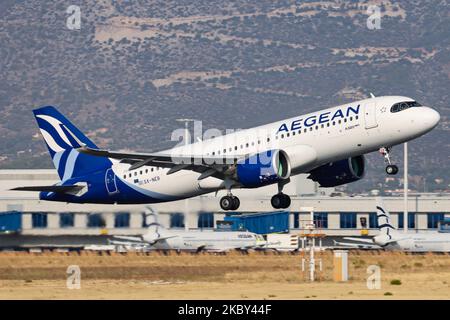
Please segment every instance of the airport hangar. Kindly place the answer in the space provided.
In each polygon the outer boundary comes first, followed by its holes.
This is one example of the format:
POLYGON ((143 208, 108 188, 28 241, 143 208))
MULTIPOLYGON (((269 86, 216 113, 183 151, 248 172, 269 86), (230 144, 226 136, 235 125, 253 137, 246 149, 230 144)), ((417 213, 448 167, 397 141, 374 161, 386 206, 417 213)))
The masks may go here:
MULTIPOLYGON (((40 201, 37 192, 8 191, 17 186, 48 185, 59 181, 56 171, 51 169, 40 170, 0 170, 0 233, 11 232, 14 236, 2 236, 0 248, 28 245, 50 243, 56 246, 100 244, 106 244, 107 235, 130 235, 143 234, 146 230, 145 205, 120 205, 74 204, 40 201)), ((309 209, 313 208, 315 222, 323 233, 331 237, 367 235, 377 234, 376 224, 375 201, 374 196, 335 196, 334 188, 319 189, 316 183, 306 178, 306 174, 293 177, 283 191, 292 197, 291 210, 286 214, 289 233, 298 233, 310 219, 309 209), (365 229, 362 223, 365 217, 367 225, 365 229)), ((221 192, 216 197, 214 193, 190 199, 151 205, 152 209, 159 213, 159 222, 169 228, 203 229, 210 230, 220 227, 226 213, 220 209, 218 202, 221 192)), ((450 218, 450 196, 417 194, 409 196, 408 207, 408 228, 415 231, 428 232, 436 231, 439 221, 450 218)), ((234 193, 241 198, 241 205, 238 211, 242 214, 259 213, 276 214, 270 204, 270 197, 277 192, 277 185, 251 190, 235 190, 234 193)), ((391 213, 394 227, 403 228, 403 197, 384 197, 384 204, 391 213)), ((281 231, 275 225, 274 232, 281 231)))

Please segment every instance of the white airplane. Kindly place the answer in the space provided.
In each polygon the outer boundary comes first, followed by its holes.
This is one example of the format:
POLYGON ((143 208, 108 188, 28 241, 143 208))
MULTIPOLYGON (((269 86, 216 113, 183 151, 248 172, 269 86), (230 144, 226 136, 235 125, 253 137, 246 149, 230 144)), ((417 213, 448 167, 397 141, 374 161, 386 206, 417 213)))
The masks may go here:
POLYGON ((450 252, 450 233, 441 233, 437 232, 429 233, 406 233, 398 232, 392 225, 390 221, 390 215, 383 205, 381 198, 377 198, 377 216, 380 233, 372 238, 373 239, 350 237, 345 237, 344 239, 358 242, 360 243, 351 243, 335 242, 335 245, 365 249, 371 249, 384 248, 387 250, 399 250, 411 252, 450 252))
POLYGON ((271 184, 278 184, 278 193, 271 198, 271 205, 277 209, 290 207, 290 197, 282 192, 284 185, 290 182, 290 177, 302 173, 309 173, 309 177, 323 187, 332 187, 356 181, 362 178, 366 172, 364 154, 379 150, 385 158, 387 174, 396 174, 399 168, 391 162, 390 153, 391 147, 416 138, 430 131, 439 123, 440 114, 431 108, 422 106, 411 98, 398 96, 375 97, 371 98, 233 133, 154 153, 113 152, 100 149, 67 119, 53 107, 49 106, 34 110, 36 119, 61 180, 58 184, 50 186, 19 187, 14 190, 39 191, 41 200, 81 203, 104 203, 127 204, 152 203, 179 200, 225 189, 228 194, 220 199, 220 205, 223 210, 237 210, 240 204, 239 199, 232 194, 232 188, 256 188, 271 184))
POLYGON ((158 215, 149 208, 146 212, 146 217, 150 216, 154 216, 154 221, 148 225, 148 230, 143 236, 115 236, 108 242, 112 245, 141 248, 146 247, 150 249, 171 250, 206 251, 222 252, 234 249, 244 250, 261 248, 265 246, 266 242, 262 236, 251 232, 225 231, 201 231, 169 230, 164 228, 158 221, 158 215))

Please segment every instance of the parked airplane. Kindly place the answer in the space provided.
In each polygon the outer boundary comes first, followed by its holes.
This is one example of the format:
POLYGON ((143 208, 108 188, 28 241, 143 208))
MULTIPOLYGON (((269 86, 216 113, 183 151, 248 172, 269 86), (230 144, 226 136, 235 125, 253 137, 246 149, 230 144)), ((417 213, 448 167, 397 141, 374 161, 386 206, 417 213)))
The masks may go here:
POLYGON ((155 249, 170 250, 213 251, 220 252, 235 249, 245 250, 250 249, 256 249, 261 248, 267 244, 262 236, 249 232, 225 231, 201 231, 195 230, 191 231, 179 230, 169 230, 164 228, 157 220, 157 214, 148 208, 146 212, 146 217, 150 216, 154 216, 154 221, 149 224, 147 232, 141 236, 115 236, 109 242, 109 244, 128 247, 141 247, 146 246, 155 249))
POLYGON ((371 249, 384 248, 388 250, 399 250, 413 252, 450 252, 450 234, 446 233, 432 232, 434 233, 402 233, 397 231, 392 225, 390 219, 390 215, 383 205, 381 198, 377 198, 377 216, 380 233, 372 238, 373 239, 346 237, 343 239, 355 241, 354 243, 345 242, 339 242, 335 241, 335 245, 365 249, 371 249))
POLYGON ((237 132, 154 153, 113 152, 99 149, 94 143, 53 107, 49 106, 34 110, 34 115, 62 182, 52 186, 19 187, 13 190, 40 191, 41 200, 81 203, 106 203, 127 204, 152 203, 178 200, 226 189, 228 194, 220 199, 220 205, 223 210, 237 210, 241 201, 231 193, 232 188, 253 188, 278 183, 278 193, 271 198, 273 208, 288 208, 291 201, 288 195, 282 193, 283 186, 289 183, 291 176, 309 172, 309 177, 323 187, 332 187, 356 181, 363 177, 366 169, 364 154, 378 150, 382 153, 387 164, 386 169, 387 174, 396 174, 399 168, 391 162, 390 153, 392 146, 414 139, 430 131, 439 123, 440 114, 431 108, 422 106, 411 98, 396 96, 375 97, 237 132))

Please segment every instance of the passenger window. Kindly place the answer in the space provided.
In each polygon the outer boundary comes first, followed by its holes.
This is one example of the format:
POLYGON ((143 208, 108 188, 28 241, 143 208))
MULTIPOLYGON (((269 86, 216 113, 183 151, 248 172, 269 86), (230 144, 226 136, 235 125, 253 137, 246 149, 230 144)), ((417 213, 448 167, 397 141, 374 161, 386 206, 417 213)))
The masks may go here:
POLYGON ((130 179, 132 176, 132 174, 130 172, 129 175, 130 179))

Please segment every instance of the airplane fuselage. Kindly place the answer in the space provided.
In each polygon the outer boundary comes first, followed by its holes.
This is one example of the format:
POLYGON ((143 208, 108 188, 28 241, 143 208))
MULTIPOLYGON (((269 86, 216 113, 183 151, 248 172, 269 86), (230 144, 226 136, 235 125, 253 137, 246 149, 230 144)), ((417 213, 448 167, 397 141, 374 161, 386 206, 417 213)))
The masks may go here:
MULTIPOLYGON (((421 106, 407 109, 399 112, 391 112, 391 108, 395 103, 414 100, 406 97, 388 96, 362 100, 288 119, 181 146, 160 152, 178 155, 197 155, 201 157, 220 157, 256 154, 270 150, 283 150, 288 153, 291 164, 291 175, 306 173, 327 163, 365 154, 375 151, 382 147, 390 147, 417 138, 435 127, 439 119, 439 114, 431 108, 421 106)), ((178 200, 196 196, 226 188, 224 180, 212 176, 204 179, 199 179, 201 173, 190 170, 184 170, 168 175, 169 169, 151 166, 144 166, 130 171, 130 164, 111 159, 111 168, 80 177, 76 177, 62 182, 66 184, 86 184, 88 192, 77 194, 56 195, 52 192, 41 192, 40 199, 47 200, 86 203, 115 203, 119 204, 142 203, 152 203, 178 200)))
MULTIPOLYGON (((248 249, 257 247, 259 241, 261 241, 256 234, 249 232, 207 231, 177 231, 171 230, 165 232, 165 236, 170 235, 171 237, 162 241, 158 241, 151 246, 155 249, 166 250, 189 250, 196 251, 200 250, 213 251, 224 251, 232 249, 248 249)), ((147 240, 145 234, 142 239, 147 240)))
POLYGON ((387 245, 386 248, 388 250, 399 250, 411 252, 450 252, 450 233, 428 233, 406 234, 399 233, 394 236, 393 239, 398 238, 398 241, 387 245))

